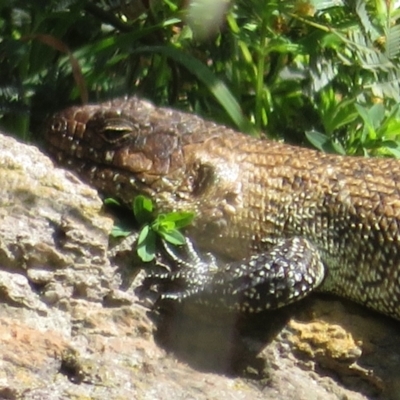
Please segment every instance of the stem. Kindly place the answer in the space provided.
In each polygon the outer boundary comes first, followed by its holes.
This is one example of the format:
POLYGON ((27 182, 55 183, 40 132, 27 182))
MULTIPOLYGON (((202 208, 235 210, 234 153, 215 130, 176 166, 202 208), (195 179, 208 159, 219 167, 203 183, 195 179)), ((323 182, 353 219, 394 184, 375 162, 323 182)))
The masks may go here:
POLYGON ((261 35, 260 46, 260 50, 258 55, 257 68, 256 93, 255 116, 255 122, 256 128, 259 132, 261 130, 262 122, 262 105, 264 84, 265 62, 265 57, 266 53, 265 50, 268 42, 267 37, 267 19, 265 15, 261 22, 260 37, 261 35))

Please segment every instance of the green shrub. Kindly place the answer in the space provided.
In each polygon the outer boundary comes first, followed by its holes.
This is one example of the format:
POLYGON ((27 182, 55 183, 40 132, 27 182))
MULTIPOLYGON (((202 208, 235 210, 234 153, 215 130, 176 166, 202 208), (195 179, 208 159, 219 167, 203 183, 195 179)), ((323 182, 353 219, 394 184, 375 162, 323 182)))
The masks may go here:
POLYGON ((326 151, 354 154, 377 155, 398 155, 399 109, 400 4, 381 0, 345 2, 340 0, 281 1, 239 0, 230 4, 224 1, 193 0, 188 12, 178 0, 150 1, 148 9, 142 5, 148 2, 121 0, 95 1, 66 0, 25 2, 11 0, 0 7, 0 124, 5 129, 26 138, 29 132, 38 132, 45 117, 56 109, 84 100, 96 101, 127 94, 136 94, 147 98, 158 104, 187 110, 252 134, 264 131, 273 137, 296 143, 308 143, 326 151), (220 21, 208 19, 219 13, 220 21))

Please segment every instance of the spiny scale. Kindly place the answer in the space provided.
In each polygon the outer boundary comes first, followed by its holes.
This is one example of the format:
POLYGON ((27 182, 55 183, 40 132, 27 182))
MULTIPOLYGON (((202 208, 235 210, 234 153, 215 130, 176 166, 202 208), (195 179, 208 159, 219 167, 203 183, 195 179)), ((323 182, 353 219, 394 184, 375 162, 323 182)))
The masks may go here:
POLYGON ((69 108, 55 115, 50 121, 45 135, 49 150, 59 162, 74 170, 105 195, 118 197, 128 205, 137 194, 144 194, 153 198, 159 212, 178 211, 195 211, 196 218, 188 233, 198 247, 229 260, 222 263, 213 258, 188 255, 186 262, 175 257, 179 267, 177 272, 151 278, 167 287, 167 283, 177 281, 176 290, 164 293, 165 298, 181 299, 190 296, 203 300, 209 298, 228 306, 248 311, 254 311, 281 306, 302 297, 315 288, 344 296, 400 320, 400 162, 392 159, 370 159, 329 155, 280 143, 252 138, 192 115, 168 109, 154 107, 151 103, 136 98, 113 100, 103 104, 69 108))

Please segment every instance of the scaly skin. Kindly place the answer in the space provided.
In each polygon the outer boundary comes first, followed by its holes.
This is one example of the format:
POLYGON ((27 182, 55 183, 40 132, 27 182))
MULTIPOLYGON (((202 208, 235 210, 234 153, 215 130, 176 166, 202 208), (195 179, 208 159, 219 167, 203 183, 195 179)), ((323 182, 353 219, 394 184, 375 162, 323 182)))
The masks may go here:
POLYGON ((189 234, 199 247, 233 260, 248 260, 225 265, 218 271, 191 270, 184 280, 194 288, 189 295, 196 293, 198 285, 205 292, 223 292, 223 286, 232 284, 234 270, 236 291, 242 290, 246 299, 240 299, 243 309, 252 311, 281 306, 302 297, 314 288, 346 297, 400 320, 400 162, 392 159, 371 159, 330 155, 271 141, 252 138, 186 113, 156 107, 145 101, 130 97, 96 105, 70 108, 55 115, 50 121, 46 134, 49 150, 57 161, 73 169, 105 195, 119 198, 129 205, 136 194, 146 194, 154 200, 159 211, 186 210, 196 212, 196 218, 189 234), (280 287, 276 282, 279 274, 285 275, 284 295, 279 291, 277 302, 273 301, 274 294, 280 287), (197 283, 194 276, 208 273, 212 277, 197 283), (264 291, 261 299, 265 304, 258 306, 255 297, 259 300, 260 290, 264 291), (256 281, 242 283, 247 276, 256 281), (251 298, 251 306, 243 306, 251 298))

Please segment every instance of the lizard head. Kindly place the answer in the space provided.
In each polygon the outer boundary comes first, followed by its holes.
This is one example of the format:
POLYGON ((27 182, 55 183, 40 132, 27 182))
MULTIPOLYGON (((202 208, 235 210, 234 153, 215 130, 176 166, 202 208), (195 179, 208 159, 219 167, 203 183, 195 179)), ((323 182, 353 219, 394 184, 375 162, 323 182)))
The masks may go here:
POLYGON ((228 148, 231 141, 227 138, 234 133, 227 128, 228 137, 221 133, 221 128, 217 125, 192 115, 168 109, 154 107, 151 103, 135 98, 127 100, 116 100, 98 105, 91 105, 80 107, 72 107, 58 113, 49 120, 45 136, 49 150, 59 163, 74 171, 105 196, 117 198, 129 206, 136 195, 142 194, 151 197, 159 212, 180 211, 191 211, 196 214, 197 228, 208 234, 221 235, 226 230, 238 207, 241 207, 241 183, 239 171, 240 165, 239 154, 240 140, 235 141, 235 148, 228 148))

